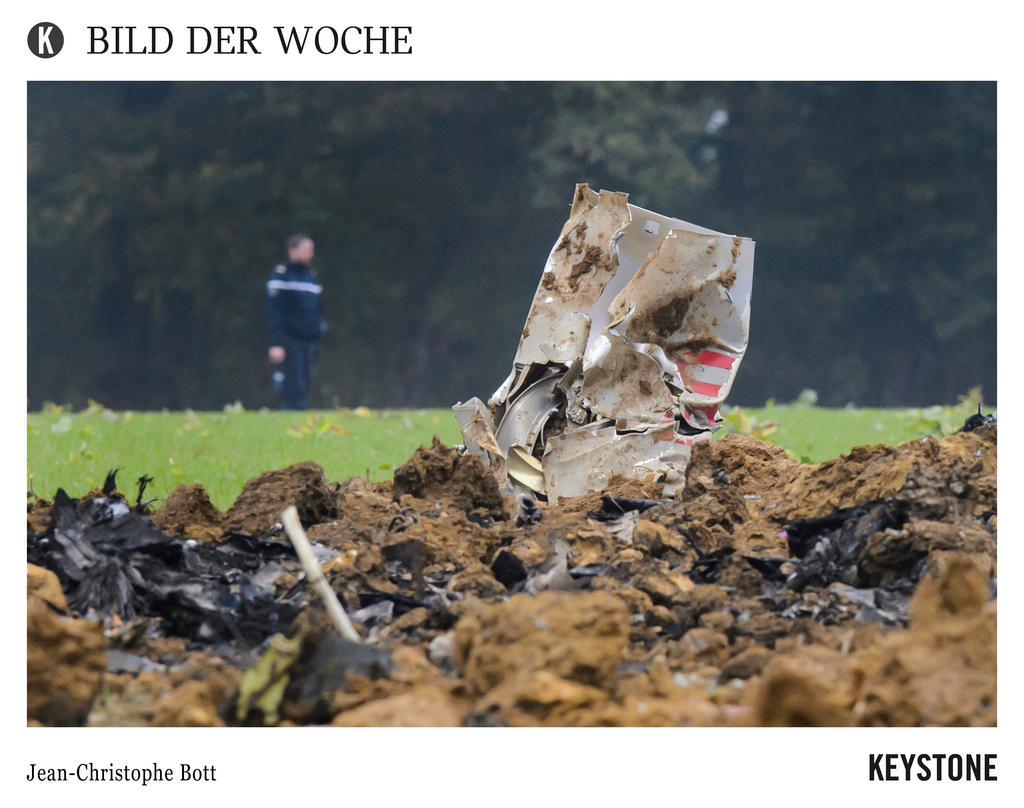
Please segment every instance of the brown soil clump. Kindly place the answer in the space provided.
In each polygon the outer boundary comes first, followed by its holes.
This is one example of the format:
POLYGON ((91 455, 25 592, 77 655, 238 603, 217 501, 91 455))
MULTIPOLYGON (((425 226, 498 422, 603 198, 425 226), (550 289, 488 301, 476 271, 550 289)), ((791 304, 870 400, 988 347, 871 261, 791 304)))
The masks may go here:
POLYGON ((332 726, 355 727, 451 727, 461 725, 461 713, 451 704, 448 694, 437 688, 417 689, 372 701, 336 715, 332 722, 332 726))
POLYGON ((408 462, 395 470, 394 477, 393 497, 397 501, 406 493, 418 499, 451 502, 454 507, 466 512, 479 508, 498 520, 507 518, 502 497, 496 480, 484 467, 475 455, 464 455, 446 446, 435 436, 431 447, 419 447, 408 462))
POLYGON ((52 503, 46 500, 37 498, 28 502, 27 507, 27 532, 30 534, 43 534, 49 529, 51 521, 51 509, 52 503))
POLYGON ((29 598, 35 597, 41 599, 53 609, 62 614, 66 614, 68 610, 67 600, 63 592, 58 577, 51 571, 32 564, 27 564, 27 594, 29 598))
POLYGON ((165 534, 204 542, 217 541, 223 533, 221 512, 212 503, 204 487, 200 484, 189 485, 181 484, 172 491, 152 517, 153 521, 165 534))
POLYGON ((639 479, 616 474, 612 476, 602 491, 576 497, 561 497, 556 510, 560 513, 583 513, 600 511, 602 503, 602 497, 606 496, 623 497, 641 499, 661 497, 662 484, 656 481, 639 479))
POLYGON ((99 692, 106 668, 105 645, 101 625, 95 621, 60 617, 42 597, 29 596, 27 606, 27 715, 29 720, 52 726, 78 726, 86 723, 94 700, 99 692))
POLYGON ((302 526, 310 526, 335 519, 337 515, 336 489, 332 489, 325 480, 323 469, 313 461, 304 461, 280 470, 267 472, 246 482, 241 493, 232 506, 224 514, 223 525, 226 530, 237 530, 254 535, 262 535, 278 522, 281 514, 290 504, 296 506, 302 526))
POLYGON ((226 725, 219 713, 222 707, 236 691, 241 674, 237 669, 225 665, 221 666, 210 666, 193 678, 188 679, 168 692, 156 703, 151 725, 169 727, 174 726, 197 727, 226 725))
POLYGON ((486 693, 513 675, 532 670, 546 670, 560 677, 595 687, 611 687, 614 682, 614 673, 626 643, 628 628, 627 608, 619 599, 603 592, 577 594, 546 592, 534 597, 518 596, 464 618, 456 626, 456 664, 469 686, 479 693, 486 693))

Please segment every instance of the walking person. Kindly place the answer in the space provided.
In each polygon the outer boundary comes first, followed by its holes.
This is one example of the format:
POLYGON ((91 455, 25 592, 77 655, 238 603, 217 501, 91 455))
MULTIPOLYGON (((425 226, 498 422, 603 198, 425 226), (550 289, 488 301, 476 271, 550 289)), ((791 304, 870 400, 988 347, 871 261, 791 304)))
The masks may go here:
POLYGON ((316 344, 324 330, 320 302, 322 290, 312 266, 315 249, 314 241, 307 235, 300 233, 290 236, 286 241, 287 262, 275 267, 267 284, 269 324, 269 360, 276 366, 273 374, 274 386, 280 390, 280 408, 287 410, 305 410, 316 344))

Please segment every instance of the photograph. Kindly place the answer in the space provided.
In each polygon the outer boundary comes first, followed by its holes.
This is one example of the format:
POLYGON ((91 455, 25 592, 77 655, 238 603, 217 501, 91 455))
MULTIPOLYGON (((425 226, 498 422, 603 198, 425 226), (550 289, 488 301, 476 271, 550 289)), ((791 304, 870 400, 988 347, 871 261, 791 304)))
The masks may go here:
POLYGON ((33 726, 945 727, 996 726, 996 87, 994 82, 529 82, 33 81, 28 84, 27 220, 28 578, 27 722, 33 726))

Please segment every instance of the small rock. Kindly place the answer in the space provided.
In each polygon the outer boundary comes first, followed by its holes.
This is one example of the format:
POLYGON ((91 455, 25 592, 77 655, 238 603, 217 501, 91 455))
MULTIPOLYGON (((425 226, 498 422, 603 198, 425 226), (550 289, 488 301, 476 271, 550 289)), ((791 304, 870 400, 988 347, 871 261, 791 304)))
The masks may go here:
POLYGON ((352 727, 453 727, 461 725, 461 716, 443 693, 435 688, 422 688, 373 701, 334 715, 331 726, 352 727))
POLYGON ((451 664, 455 653, 455 631, 449 631, 436 637, 428 644, 427 653, 429 660, 440 667, 451 664))
POLYGON ((544 592, 535 597, 517 595, 504 602, 465 616, 456 625, 456 667, 476 692, 486 693, 509 677, 525 671, 543 669, 559 677, 598 687, 612 687, 615 681, 616 669, 627 641, 630 612, 622 600, 605 591, 575 593, 561 592, 544 592), (538 620, 546 621, 547 628, 537 628, 538 620))
POLYGON ((722 676, 728 679, 746 679, 761 672, 772 656, 771 651, 759 645, 752 645, 729 659, 722 669, 722 676))
POLYGON ((731 612, 725 611, 716 611, 712 612, 707 612, 700 616, 699 620, 699 624, 703 627, 720 632, 725 632, 734 625, 735 620, 731 612))

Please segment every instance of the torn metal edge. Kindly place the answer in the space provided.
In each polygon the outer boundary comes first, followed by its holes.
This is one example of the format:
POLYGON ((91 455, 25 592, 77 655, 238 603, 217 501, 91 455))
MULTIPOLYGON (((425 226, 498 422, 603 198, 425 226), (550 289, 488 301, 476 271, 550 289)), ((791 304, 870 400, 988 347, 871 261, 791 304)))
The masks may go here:
POLYGON ((570 215, 550 252, 532 302, 509 376, 485 404, 475 398, 453 408, 468 451, 480 455, 506 489, 529 491, 555 500, 602 489, 615 474, 658 479, 669 496, 681 485, 693 444, 711 439, 721 405, 731 388, 748 341, 754 242, 748 238, 724 234, 629 204, 626 193, 591 190, 586 183, 575 188, 570 215))

